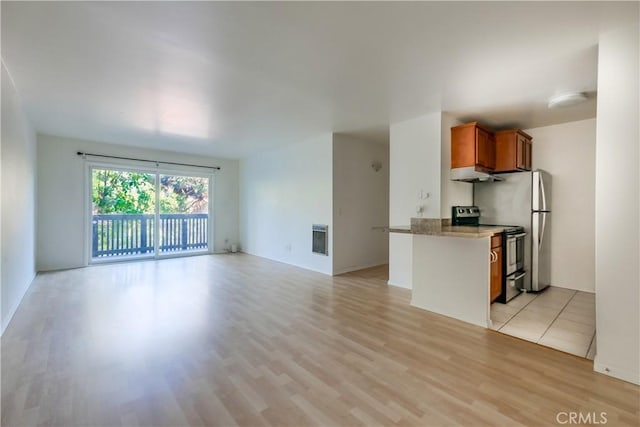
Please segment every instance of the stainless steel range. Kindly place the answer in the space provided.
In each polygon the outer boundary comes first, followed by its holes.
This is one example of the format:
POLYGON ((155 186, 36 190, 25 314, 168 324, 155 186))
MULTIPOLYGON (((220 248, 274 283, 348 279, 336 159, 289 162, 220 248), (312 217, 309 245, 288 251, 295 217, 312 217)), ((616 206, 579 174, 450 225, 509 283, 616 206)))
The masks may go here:
POLYGON ((498 226, 504 228, 503 235, 503 253, 504 253, 502 270, 503 272, 502 291, 500 295, 495 301, 505 303, 520 293, 525 287, 527 273, 525 269, 525 238, 527 234, 522 226, 487 224, 480 223, 480 219, 481 215, 480 210, 477 206, 454 206, 452 209, 452 225, 481 226, 498 226))

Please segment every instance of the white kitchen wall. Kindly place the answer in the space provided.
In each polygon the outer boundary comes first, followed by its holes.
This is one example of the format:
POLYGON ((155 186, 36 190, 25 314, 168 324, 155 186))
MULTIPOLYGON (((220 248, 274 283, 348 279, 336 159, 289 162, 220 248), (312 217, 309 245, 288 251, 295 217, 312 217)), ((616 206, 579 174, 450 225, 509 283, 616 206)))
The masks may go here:
POLYGON ((36 202, 35 198, 36 166, 36 137, 23 112, 18 94, 3 61, 1 75, 1 109, 2 113, 0 146, 1 158, 1 250, 0 274, 2 322, 1 327, 3 333, 35 275, 35 226, 36 202))
POLYGON ((596 118, 581 121, 524 130, 533 137, 532 166, 549 172, 552 176, 553 191, 551 200, 553 223, 551 234, 551 250, 552 256, 551 283, 555 286, 590 292, 595 292, 595 160, 596 118))
POLYGON ((328 274, 332 274, 332 261, 333 253, 331 237, 332 231, 332 155, 333 135, 329 133, 309 140, 253 155, 240 161, 240 212, 241 248, 243 252, 279 261, 328 274), (312 224, 329 224, 329 256, 312 253, 312 224))
POLYGON ((468 206, 473 204, 473 184, 469 183, 454 181, 450 180, 451 154, 451 128, 463 123, 456 119, 450 114, 443 112, 441 120, 441 218, 451 218, 451 206, 468 206))
MULTIPOLYGON (((442 119, 440 111, 410 120, 392 124, 390 128, 390 189, 389 220, 390 226, 409 225, 411 217, 421 216, 415 211, 419 205, 423 207, 422 218, 440 218, 441 212, 441 137, 442 119)), ((405 235, 390 233, 389 240, 389 283, 396 286, 411 288, 411 267, 410 259, 412 255, 412 240, 405 235)))
POLYGON ((408 225, 411 217, 420 216, 416 211, 417 206, 423 206, 424 210, 421 216, 427 218, 440 218, 441 164, 441 113, 437 112, 399 123, 391 124, 390 129, 390 224, 395 225, 408 225), (424 198, 428 192, 430 197, 420 199, 419 194, 421 190, 424 198))
MULTIPOLYGON (((621 29, 601 34, 599 42, 597 117, 596 121, 595 236, 596 247, 595 268, 597 352, 594 363, 594 370, 640 385, 640 271, 639 267, 640 251, 640 134, 638 121, 640 97, 639 34, 640 29, 637 20, 635 24, 621 29)), ((636 3, 636 18, 639 7, 636 3)))
POLYGON ((333 275, 388 263, 389 249, 388 233, 377 230, 372 227, 389 225, 389 145, 356 139, 345 135, 334 134, 333 139, 333 275), (376 171, 371 165, 377 161, 381 168, 376 171))
POLYGON ((38 135, 38 192, 37 269, 42 271, 81 267, 87 264, 87 258, 85 250, 87 228, 85 222, 87 201, 85 192, 86 180, 85 160, 76 155, 77 151, 119 156, 194 164, 213 165, 222 167, 214 176, 214 251, 219 252, 239 240, 238 223, 238 161, 139 148, 46 135, 38 135))

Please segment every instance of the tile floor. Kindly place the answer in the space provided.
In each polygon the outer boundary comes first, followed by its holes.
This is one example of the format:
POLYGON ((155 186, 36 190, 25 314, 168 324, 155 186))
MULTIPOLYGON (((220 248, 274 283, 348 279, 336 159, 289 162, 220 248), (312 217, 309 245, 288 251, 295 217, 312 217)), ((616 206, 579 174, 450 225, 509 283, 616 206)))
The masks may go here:
POLYGON ((510 335, 569 353, 593 360, 596 348, 595 335, 595 294, 555 287, 550 287, 539 293, 522 293, 506 304, 494 303, 491 306, 492 329, 510 335))

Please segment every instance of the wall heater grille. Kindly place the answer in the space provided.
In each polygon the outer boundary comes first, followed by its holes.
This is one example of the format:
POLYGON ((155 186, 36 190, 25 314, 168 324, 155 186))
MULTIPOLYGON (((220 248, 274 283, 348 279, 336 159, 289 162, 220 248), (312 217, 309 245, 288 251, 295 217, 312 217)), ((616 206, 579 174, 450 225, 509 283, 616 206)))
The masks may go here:
POLYGON ((312 224, 312 253, 320 254, 328 256, 328 225, 312 224))

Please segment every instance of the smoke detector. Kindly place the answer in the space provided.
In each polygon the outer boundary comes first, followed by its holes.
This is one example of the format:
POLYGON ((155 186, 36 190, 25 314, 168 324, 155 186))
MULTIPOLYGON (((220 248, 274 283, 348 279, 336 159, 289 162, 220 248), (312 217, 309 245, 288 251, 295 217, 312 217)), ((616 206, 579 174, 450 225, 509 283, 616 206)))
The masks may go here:
POLYGON ((582 92, 569 92, 556 95, 552 96, 548 101, 548 108, 556 108, 573 106, 583 102, 587 100, 587 95, 582 92))

